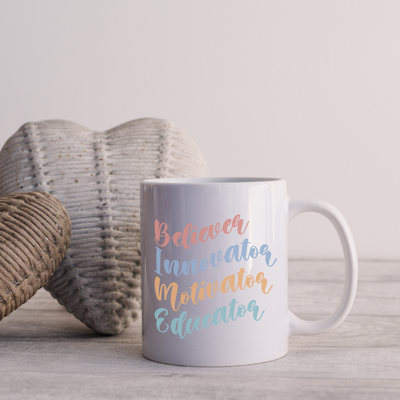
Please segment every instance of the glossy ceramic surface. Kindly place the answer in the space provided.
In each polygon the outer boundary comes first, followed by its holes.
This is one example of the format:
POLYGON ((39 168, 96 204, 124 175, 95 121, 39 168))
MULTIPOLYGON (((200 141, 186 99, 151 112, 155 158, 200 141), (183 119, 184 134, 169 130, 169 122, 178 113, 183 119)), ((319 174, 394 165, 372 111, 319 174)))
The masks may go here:
POLYGON ((338 211, 326 203, 312 200, 292 200, 288 198, 285 180, 262 178, 196 178, 192 179, 166 179, 148 180, 141 183, 142 285, 143 356, 155 361, 179 365, 202 366, 225 366, 249 364, 270 361, 284 356, 288 351, 288 338, 291 333, 310 334, 329 330, 341 323, 347 315, 354 300, 357 277, 357 260, 353 241, 346 223, 338 211), (325 320, 310 323, 297 318, 288 310, 287 228, 289 219, 306 210, 320 212, 332 220, 341 238, 346 260, 346 284, 342 301, 337 310, 325 320))

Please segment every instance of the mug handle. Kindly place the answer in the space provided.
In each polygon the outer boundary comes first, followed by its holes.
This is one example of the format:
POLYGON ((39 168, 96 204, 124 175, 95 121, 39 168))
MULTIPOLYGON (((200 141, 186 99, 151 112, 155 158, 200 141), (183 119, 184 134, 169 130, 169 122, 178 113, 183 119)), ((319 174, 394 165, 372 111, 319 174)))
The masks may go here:
POLYGON ((345 262, 345 279, 344 288, 340 303, 333 313, 326 318, 316 321, 307 321, 298 317, 289 310, 289 333, 303 335, 323 333, 335 328, 343 322, 348 315, 354 302, 357 287, 358 269, 358 264, 356 250, 353 237, 346 221, 341 213, 332 205, 324 201, 308 199, 294 199, 288 198, 288 211, 289 221, 299 214, 307 212, 315 212, 323 215, 331 221, 335 228, 340 238, 344 254, 345 262))

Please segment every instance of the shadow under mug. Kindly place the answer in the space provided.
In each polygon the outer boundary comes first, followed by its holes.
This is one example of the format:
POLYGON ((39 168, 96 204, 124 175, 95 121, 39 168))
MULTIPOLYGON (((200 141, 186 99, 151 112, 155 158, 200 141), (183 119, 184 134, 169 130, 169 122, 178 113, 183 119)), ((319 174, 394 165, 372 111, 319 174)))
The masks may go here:
POLYGON ((349 227, 340 212, 330 204, 318 200, 292 199, 287 196, 286 180, 263 178, 177 178, 173 179, 154 179, 141 182, 141 227, 143 356, 151 360, 169 364, 191 366, 232 366, 272 361, 288 353, 288 339, 291 334, 315 334, 329 331, 342 323, 349 313, 355 298, 357 283, 357 259, 355 246, 349 227), (310 211, 322 214, 332 222, 340 238, 345 258, 345 285, 340 303, 331 315, 319 321, 304 321, 288 310, 288 253, 287 249, 288 223, 296 215, 310 211))

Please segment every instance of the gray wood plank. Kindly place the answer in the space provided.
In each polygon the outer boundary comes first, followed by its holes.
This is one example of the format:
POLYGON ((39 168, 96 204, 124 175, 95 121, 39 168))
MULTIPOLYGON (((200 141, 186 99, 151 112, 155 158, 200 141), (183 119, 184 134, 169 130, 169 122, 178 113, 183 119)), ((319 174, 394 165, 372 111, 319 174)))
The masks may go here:
POLYGON ((19 342, 17 346, 9 342, 2 346, 2 357, 8 362, 0 365, 0 373, 9 372, 12 364, 18 373, 34 372, 53 373, 108 374, 112 375, 128 373, 134 375, 146 372, 155 375, 184 374, 196 376, 231 376, 239 378, 246 374, 261 378, 265 376, 277 378, 283 377, 290 378, 347 379, 351 378, 376 379, 398 379, 400 375, 400 348, 381 348, 320 347, 291 347, 287 356, 272 362, 239 367, 223 368, 190 368, 175 366, 170 366, 150 361, 142 357, 140 345, 133 345, 129 343, 115 344, 84 342, 71 343, 49 342, 19 342))
MULTIPOLYGON (((335 309, 339 302, 342 294, 343 284, 334 284, 331 282, 325 284, 322 282, 305 282, 291 282, 289 289, 289 306, 292 312, 301 317, 304 314, 313 315, 311 314, 327 315, 335 309)), ((357 315, 396 316, 400 315, 400 282, 394 281, 384 283, 368 282, 360 282, 358 286, 356 299, 352 308, 351 315, 357 315)))
MULTIPOLYGON (((0 323, 0 399, 115 399, 148 399, 152 398, 169 399, 242 399, 247 398, 302 399, 324 398, 335 399, 399 399, 400 393, 400 262, 361 262, 359 288, 355 305, 348 319, 334 331, 314 336, 291 336, 289 355, 273 362, 242 367, 218 368, 192 368, 163 365, 144 359, 141 354, 141 324, 139 320, 119 336, 107 337, 97 335, 70 314, 42 289, 31 300, 0 323)), ((341 295, 344 267, 341 261, 322 261, 292 260, 290 264, 290 304, 292 311, 307 319, 320 319, 333 310, 341 295)))
POLYGON ((66 375, 33 373, 24 376, 23 382, 14 375, 8 373, 4 376, 9 382, 1 398, 5 400, 16 398, 14 393, 20 393, 32 400, 62 399, 156 399, 241 399, 262 398, 275 399, 279 398, 292 399, 379 399, 395 399, 400 389, 399 380, 377 380, 349 379, 329 381, 318 379, 296 379, 283 378, 278 380, 267 377, 263 377, 261 386, 259 378, 246 375, 240 379, 228 377, 222 382, 220 377, 197 377, 180 374, 164 376, 152 376, 141 374, 134 376, 127 374, 113 376, 112 380, 102 375, 92 375, 86 376, 75 374, 66 375), (47 384, 38 385, 41 380, 47 384))
POLYGON ((174 374, 159 376, 144 374, 131 375, 125 374, 109 376, 105 375, 55 374, 32 373, 24 375, 23 381, 15 374, 6 373, 2 376, 8 382, 7 386, 3 389, 1 399, 6 400, 16 399, 16 393, 30 400, 45 400, 56 399, 61 400, 100 399, 138 400, 153 399, 208 399, 282 399, 292 399, 307 400, 311 399, 350 400, 398 399, 398 394, 400 390, 400 383, 398 379, 347 379, 327 380, 312 378, 284 378, 277 379, 266 376, 260 378, 245 374, 239 378, 227 376, 222 381, 220 376, 194 376, 183 374, 174 374))
MULTIPOLYGON (((293 281, 323 281, 321 282, 331 281, 342 282, 344 279, 344 260, 289 260, 289 279, 293 281)), ((400 282, 400 261, 386 261, 382 260, 370 261, 366 260, 359 262, 359 282, 369 281, 378 282, 383 282, 394 281, 400 282)))

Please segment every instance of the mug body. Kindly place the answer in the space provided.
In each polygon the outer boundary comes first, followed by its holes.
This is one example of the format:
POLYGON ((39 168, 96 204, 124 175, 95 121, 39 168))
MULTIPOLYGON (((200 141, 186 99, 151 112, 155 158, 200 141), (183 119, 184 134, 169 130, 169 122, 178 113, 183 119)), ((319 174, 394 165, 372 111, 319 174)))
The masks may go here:
POLYGON ((289 330, 288 317, 287 232, 288 218, 286 181, 278 179, 246 178, 179 178, 146 180, 141 183, 142 305, 143 355, 150 360, 170 364, 190 366, 229 366, 251 364, 274 360, 287 354, 289 330))

